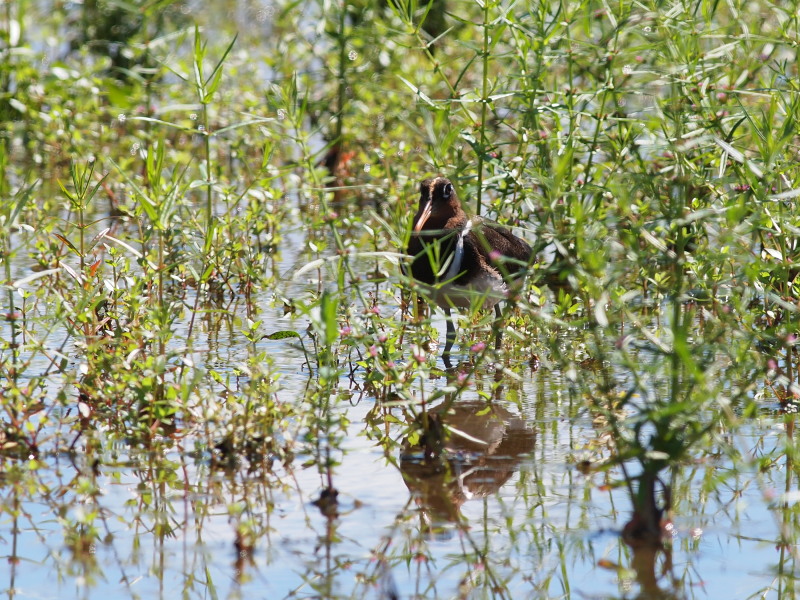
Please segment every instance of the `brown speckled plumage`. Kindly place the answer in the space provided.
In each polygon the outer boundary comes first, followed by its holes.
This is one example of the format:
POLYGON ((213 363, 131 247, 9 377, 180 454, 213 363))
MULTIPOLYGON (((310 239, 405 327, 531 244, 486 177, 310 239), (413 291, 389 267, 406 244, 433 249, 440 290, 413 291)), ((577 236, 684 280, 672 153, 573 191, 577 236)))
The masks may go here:
MULTIPOLYGON (((430 287, 430 294, 449 316, 450 307, 468 308, 477 298, 487 307, 494 306, 507 295, 507 286, 514 278, 521 275, 531 260, 532 248, 507 228, 477 217, 469 217, 464 211, 451 182, 442 176, 422 181, 420 188, 420 201, 407 251, 413 258, 410 269, 412 277, 419 283, 430 287)), ((448 317, 448 344, 445 349, 445 356, 452 345, 454 330, 448 317)))

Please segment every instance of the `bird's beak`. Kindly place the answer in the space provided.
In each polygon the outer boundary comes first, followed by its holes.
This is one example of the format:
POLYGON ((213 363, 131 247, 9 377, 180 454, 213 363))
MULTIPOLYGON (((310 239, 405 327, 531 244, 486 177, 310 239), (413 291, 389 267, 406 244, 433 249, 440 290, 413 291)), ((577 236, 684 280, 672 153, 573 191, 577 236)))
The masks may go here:
POLYGON ((422 212, 414 226, 414 231, 419 232, 423 227, 426 222, 429 218, 432 212, 432 202, 430 199, 425 205, 422 212))

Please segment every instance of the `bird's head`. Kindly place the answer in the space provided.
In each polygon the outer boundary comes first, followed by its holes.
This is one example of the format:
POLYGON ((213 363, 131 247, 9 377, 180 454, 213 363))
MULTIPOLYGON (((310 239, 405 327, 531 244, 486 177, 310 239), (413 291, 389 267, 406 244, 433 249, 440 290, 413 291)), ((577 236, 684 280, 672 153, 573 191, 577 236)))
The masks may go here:
POLYGON ((442 228, 449 218, 457 214, 462 209, 453 185, 449 179, 442 177, 437 177, 424 180, 420 185, 420 197, 419 208, 414 221, 414 232, 420 232, 427 222, 431 221, 435 228, 442 228))

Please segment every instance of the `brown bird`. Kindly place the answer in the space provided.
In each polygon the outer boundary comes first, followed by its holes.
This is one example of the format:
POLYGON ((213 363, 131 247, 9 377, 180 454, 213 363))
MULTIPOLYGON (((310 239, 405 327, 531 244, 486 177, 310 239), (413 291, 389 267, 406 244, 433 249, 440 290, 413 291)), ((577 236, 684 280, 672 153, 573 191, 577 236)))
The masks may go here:
MULTIPOLYGON (((497 319, 501 316, 499 302, 507 298, 510 284, 525 274, 533 254, 531 247, 507 228, 478 217, 468 217, 462 208, 451 181, 441 176, 424 180, 420 186, 420 201, 407 251, 413 258, 410 269, 412 277, 423 286, 428 294, 446 312, 447 334, 443 358, 449 368, 449 353, 455 341, 455 329, 451 316, 451 308, 468 308, 479 303, 488 308, 494 307, 497 319)), ((498 349, 502 337, 498 328, 495 344, 498 349)))

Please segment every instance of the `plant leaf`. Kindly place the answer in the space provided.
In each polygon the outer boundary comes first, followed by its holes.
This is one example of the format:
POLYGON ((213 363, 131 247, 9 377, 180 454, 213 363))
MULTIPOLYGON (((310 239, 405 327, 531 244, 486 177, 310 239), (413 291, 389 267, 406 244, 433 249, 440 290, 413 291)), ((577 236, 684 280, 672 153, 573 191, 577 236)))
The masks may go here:
POLYGON ((301 335, 297 332, 293 330, 281 330, 268 334, 267 334, 262 337, 262 339, 279 340, 291 338, 301 338, 301 335))
POLYGON ((54 233, 53 235, 63 242, 70 250, 74 252, 77 256, 81 257, 82 255, 81 253, 67 238, 60 234, 54 233))

